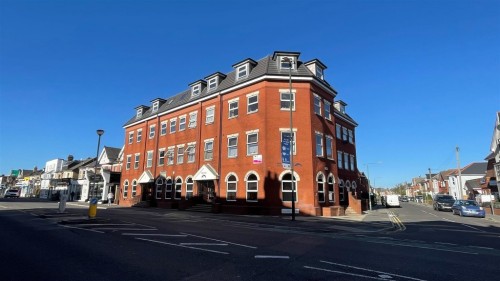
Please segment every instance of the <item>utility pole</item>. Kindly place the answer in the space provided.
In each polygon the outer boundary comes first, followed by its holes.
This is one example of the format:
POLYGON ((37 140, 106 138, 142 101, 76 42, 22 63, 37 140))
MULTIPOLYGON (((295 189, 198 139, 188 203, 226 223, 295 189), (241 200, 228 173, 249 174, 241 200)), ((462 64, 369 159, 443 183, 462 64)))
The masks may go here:
POLYGON ((457 145, 456 150, 457 165, 458 175, 458 181, 459 187, 458 185, 459 190, 459 194, 460 198, 458 199, 463 199, 463 192, 461 178, 460 158, 459 155, 459 148, 457 145))

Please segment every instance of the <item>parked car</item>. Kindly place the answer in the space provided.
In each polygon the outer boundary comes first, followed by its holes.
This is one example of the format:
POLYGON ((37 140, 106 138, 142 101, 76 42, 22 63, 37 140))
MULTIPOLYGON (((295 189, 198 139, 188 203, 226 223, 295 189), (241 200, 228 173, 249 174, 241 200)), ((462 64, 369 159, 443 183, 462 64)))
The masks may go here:
POLYGON ((418 203, 423 203, 423 196, 419 195, 417 197, 416 195, 415 201, 418 203))
POLYGON ((441 211, 445 210, 446 211, 451 211, 451 209, 455 201, 454 197, 450 195, 438 194, 434 196, 433 205, 434 210, 441 211))
POLYGON ((471 216, 484 218, 485 216, 485 212, 484 208, 479 205, 476 201, 472 200, 456 200, 452 207, 452 212, 453 214, 457 214, 461 216, 471 216))
POLYGON ((16 189, 10 189, 6 191, 4 195, 4 198, 8 198, 10 197, 15 198, 19 198, 20 192, 20 190, 16 189))
POLYGON ((409 200, 408 196, 402 196, 401 198, 401 202, 409 202, 409 200))

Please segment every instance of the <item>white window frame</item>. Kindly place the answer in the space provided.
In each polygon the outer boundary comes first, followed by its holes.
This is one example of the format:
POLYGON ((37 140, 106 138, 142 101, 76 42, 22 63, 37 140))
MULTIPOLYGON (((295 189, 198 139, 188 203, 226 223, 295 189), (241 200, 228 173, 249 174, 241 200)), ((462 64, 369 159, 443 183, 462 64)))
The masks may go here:
POLYGON ((244 65, 237 67, 237 76, 236 74, 237 80, 242 79, 248 77, 249 73, 249 66, 248 64, 244 64, 244 65))
POLYGON ((208 80, 208 91, 211 91, 216 89, 218 85, 218 79, 219 78, 215 77, 208 80))
POLYGON ((131 159, 132 155, 127 155, 126 158, 127 159, 126 162, 126 170, 130 170, 131 166, 131 159))
MULTIPOLYGON (((289 94, 290 92, 289 90, 280 90, 280 110, 283 111, 290 111, 290 107, 289 106, 285 107, 283 105, 284 103, 288 104, 290 103, 290 99, 289 98, 285 98, 284 100, 283 95, 285 94, 289 94)), ((296 101, 295 99, 296 95, 295 90, 292 89, 292 94, 291 92, 292 97, 292 111, 295 111, 295 107, 296 101)))
POLYGON ((147 156, 146 167, 148 168, 152 167, 153 163, 153 155, 154 155, 152 150, 148 151, 147 152, 147 156))
POLYGON ((324 157, 324 149, 323 134, 318 132, 316 132, 315 135, 315 152, 317 157, 324 157), (320 153, 318 153, 319 151, 320 148, 320 153))
POLYGON ((167 165, 173 165, 174 163, 175 151, 175 147, 169 147, 166 153, 167 157, 167 165))
POLYGON ((295 195, 294 198, 296 203, 298 200, 298 195, 297 197, 298 189, 298 183, 297 178, 293 176, 290 172, 289 172, 285 174, 280 181, 281 189, 281 196, 282 202, 292 202, 292 200, 284 200, 285 196, 284 197, 285 193, 289 193, 292 194, 294 190, 295 191, 295 195), (284 189, 284 185, 285 181, 286 183, 290 183, 290 190, 286 190, 284 189), (284 177, 288 175, 292 175, 291 179, 289 180, 284 180, 284 177))
POLYGON ((184 131, 186 128, 186 115, 183 115, 179 117, 179 131, 184 131))
POLYGON ((343 165, 343 152, 341 151, 337 151, 337 164, 339 169, 343 169, 344 168, 343 165))
POLYGON ((204 141, 204 160, 206 161, 213 160, 214 141, 213 139, 209 139, 204 141), (207 145, 209 144, 211 145, 211 149, 209 150, 207 150, 207 145), (211 157, 209 158, 207 158, 207 156, 210 152, 211 157))
POLYGON ((239 99, 233 99, 228 101, 228 119, 234 118, 238 117, 239 111, 239 99))
POLYGON ((256 174, 252 172, 247 175, 245 179, 246 193, 246 201, 249 202, 258 202, 258 192, 259 188, 258 181, 259 183, 259 178, 256 174), (251 198, 250 193, 255 193, 255 198, 257 199, 249 199, 251 198), (248 179, 252 176, 256 177, 254 178, 256 179, 248 179), (255 188, 254 189, 252 185, 255 184, 255 188))
POLYGON ((157 102, 154 102, 152 108, 152 112, 154 112, 158 111, 159 107, 159 101, 155 101, 157 102))
POLYGON ((345 191, 344 180, 340 179, 339 182, 339 200, 341 201, 345 201, 345 191))
POLYGON ((315 114, 322 116, 321 115, 321 97, 315 94, 314 95, 314 110, 315 114))
POLYGON ((192 97, 196 97, 200 95, 201 91, 201 85, 199 84, 192 86, 191 93, 192 97))
POLYGON ((168 178, 165 183, 165 199, 172 199, 172 192, 173 182, 171 178, 168 178))
POLYGON ((349 170, 349 154, 346 152, 342 153, 344 154, 344 168, 345 170, 349 170))
POLYGON ((132 190, 131 194, 133 198, 134 197, 137 195, 137 180, 134 179, 132 182, 132 190))
POLYGON ((168 122, 169 121, 163 121, 162 123, 161 121, 161 126, 160 135, 163 136, 167 134, 168 122))
POLYGON ((177 159, 176 163, 179 164, 183 164, 184 162, 184 145, 181 145, 177 146, 177 159))
POLYGON ((189 119, 188 128, 196 128, 197 124, 197 111, 195 112, 191 112, 189 115, 189 119))
POLYGON ((123 194, 123 198, 127 198, 128 197, 129 185, 129 181, 127 180, 124 181, 123 194))
POLYGON ((348 139, 350 144, 354 144, 354 137, 353 130, 349 129, 348 130, 348 139))
POLYGON ((137 136, 136 140, 138 143, 142 141, 142 129, 138 129, 137 132, 137 136))
POLYGON ((317 66, 315 67, 316 69, 316 77, 317 77, 322 80, 324 79, 324 73, 322 68, 317 66))
POLYGON ((350 169, 351 171, 355 171, 355 156, 351 154, 350 157, 350 169))
POLYGON ((336 128, 336 138, 338 139, 342 139, 342 126, 339 124, 335 124, 336 128))
POLYGON ((136 119, 137 119, 141 117, 142 117, 142 113, 143 113, 142 109, 138 109, 136 113, 136 119))
POLYGON ((150 125, 149 130, 149 139, 150 139, 154 138, 156 129, 156 125, 150 125))
POLYGON ((296 60, 295 57, 289 56, 280 56, 279 63, 280 69, 283 70, 288 70, 291 68, 293 71, 295 68, 296 63, 295 60, 296 60), (285 62, 284 59, 287 58, 291 61, 289 62, 285 62))
POLYGON ((196 148, 195 143, 189 143, 186 149, 187 157, 187 163, 194 163, 195 161, 195 152, 196 148))
POLYGON ((183 185, 182 177, 181 179, 180 177, 175 180, 174 185, 175 192, 174 193, 174 200, 181 200, 182 196, 182 183, 183 185))
POLYGON ((160 150, 159 148, 158 157, 159 157, 158 160, 158 166, 164 166, 165 164, 165 160, 166 152, 165 148, 161 148, 160 150))
POLYGON ((162 189, 164 182, 164 181, 163 177, 159 177, 156 181, 155 186, 155 198, 157 199, 161 199, 162 195, 162 189))
POLYGON ((327 159, 334 159, 333 150, 333 137, 328 135, 326 136, 325 137, 325 145, 326 155, 327 159))
POLYGON ((139 167, 140 157, 140 153, 136 153, 134 157, 134 169, 138 169, 139 167))
POLYGON ((348 129, 346 127, 342 127, 342 140, 344 141, 348 141, 348 129))
POLYGON ((318 193, 317 199, 318 197, 318 202, 323 203, 325 202, 325 176, 322 174, 324 173, 318 173, 317 177, 316 177, 317 195, 318 193))
POLYGON ((236 133, 235 135, 231 135, 227 136, 227 157, 230 158, 236 158, 238 155, 238 136, 236 133), (231 143, 231 141, 234 141, 234 143, 231 143), (232 152, 234 152, 234 155, 232 155, 232 152))
POLYGON ((193 177, 189 177, 187 178, 186 179, 186 199, 189 199, 193 197, 194 187, 194 182, 192 178, 193 177))
POLYGON ((169 130, 171 134, 176 132, 177 120, 177 118, 174 118, 170 119, 170 130, 169 130))
POLYGON ((324 117, 325 119, 330 121, 332 120, 331 109, 331 103, 327 101, 324 101, 324 117))
POLYGON ((259 92, 255 92, 253 93, 247 94, 247 114, 250 114, 258 112, 259 106, 259 92), (251 101, 254 97, 257 100, 255 101, 251 101), (252 106, 257 107, 253 110, 252 111, 252 106))
POLYGON ((134 139, 134 132, 132 131, 133 132, 129 132, 128 144, 132 144, 134 139))
POLYGON ((258 143, 259 145, 259 134, 258 130, 256 131, 254 131, 246 132, 247 140, 247 155, 257 155, 259 152, 258 143), (254 142, 250 142, 250 136, 254 136, 252 135, 256 135, 256 141, 254 142), (254 148, 255 146, 255 150, 256 151, 252 152, 252 148, 254 148))
POLYGON ((335 202, 335 183, 334 176, 331 174, 330 174, 327 179, 328 194, 328 198, 330 202, 335 202))
POLYGON ((236 175, 232 173, 228 175, 226 179, 226 201, 236 201, 237 199, 237 190, 238 180, 236 175), (233 198, 233 196, 229 196, 230 194, 234 195, 234 199, 229 199, 232 198, 233 198), (230 180, 231 177, 234 177, 234 180, 230 180), (233 187, 234 185, 234 189, 233 187))
POLYGON ((206 108, 206 113, 205 124, 210 124, 214 123, 215 107, 216 106, 211 106, 206 108))

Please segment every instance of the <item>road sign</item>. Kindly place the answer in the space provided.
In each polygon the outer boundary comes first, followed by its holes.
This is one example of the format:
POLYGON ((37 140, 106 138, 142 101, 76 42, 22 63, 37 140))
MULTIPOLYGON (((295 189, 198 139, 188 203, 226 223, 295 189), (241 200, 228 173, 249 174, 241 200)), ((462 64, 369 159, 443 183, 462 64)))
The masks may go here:
POLYGON ((281 156, 283 168, 288 169, 290 168, 290 153, 291 147, 290 136, 291 135, 283 134, 282 138, 281 147, 281 156))

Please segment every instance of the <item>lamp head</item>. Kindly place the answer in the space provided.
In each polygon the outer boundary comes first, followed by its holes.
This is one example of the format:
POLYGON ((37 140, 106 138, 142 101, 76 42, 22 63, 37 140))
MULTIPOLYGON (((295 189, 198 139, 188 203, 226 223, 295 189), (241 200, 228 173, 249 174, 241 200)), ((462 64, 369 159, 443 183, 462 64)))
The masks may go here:
POLYGON ((100 129, 99 129, 96 131, 99 136, 103 135, 104 134, 104 130, 100 129))

